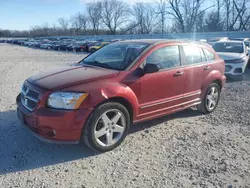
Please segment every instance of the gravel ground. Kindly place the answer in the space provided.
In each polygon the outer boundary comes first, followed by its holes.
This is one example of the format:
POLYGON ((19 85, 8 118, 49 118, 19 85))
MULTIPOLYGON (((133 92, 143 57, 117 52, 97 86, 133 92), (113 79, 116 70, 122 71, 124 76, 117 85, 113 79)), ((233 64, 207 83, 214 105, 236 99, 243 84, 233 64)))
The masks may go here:
POLYGON ((102 154, 95 153, 81 145, 54 145, 43 143, 35 138, 25 129, 20 126, 16 116, 15 98, 20 91, 20 87, 24 80, 31 75, 46 69, 79 61, 85 54, 80 54, 57 52, 38 50, 6 44, 0 44, 0 177, 0 187, 49 187, 160 187, 250 187, 250 70, 245 81, 227 83, 216 111, 209 115, 202 115, 194 109, 187 110, 173 115, 135 125, 131 128, 131 132, 122 145, 113 151, 102 154))

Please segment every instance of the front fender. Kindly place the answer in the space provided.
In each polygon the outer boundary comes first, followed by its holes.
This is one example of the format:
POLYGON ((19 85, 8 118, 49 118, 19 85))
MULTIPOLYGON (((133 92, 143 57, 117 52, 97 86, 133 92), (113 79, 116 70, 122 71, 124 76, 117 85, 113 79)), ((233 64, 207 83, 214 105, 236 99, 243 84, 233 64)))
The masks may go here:
POLYGON ((125 85, 119 84, 115 84, 113 85, 109 85, 109 87, 106 87, 101 89, 101 94, 103 98, 103 101, 109 99, 113 98, 118 97, 122 98, 128 101, 131 105, 133 109, 133 116, 134 118, 138 115, 139 111, 139 103, 137 97, 133 91, 132 92, 131 88, 125 85))

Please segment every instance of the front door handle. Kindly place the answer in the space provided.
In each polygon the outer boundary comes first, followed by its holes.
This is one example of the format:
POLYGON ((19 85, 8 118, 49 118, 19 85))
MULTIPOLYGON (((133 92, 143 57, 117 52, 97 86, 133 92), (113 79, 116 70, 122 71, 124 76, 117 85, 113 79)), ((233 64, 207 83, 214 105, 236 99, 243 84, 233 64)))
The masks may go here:
POLYGON ((174 75, 175 77, 180 76, 181 76, 185 73, 183 72, 177 71, 174 75))
POLYGON ((209 66, 205 66, 204 69, 206 71, 210 70, 211 67, 209 66))

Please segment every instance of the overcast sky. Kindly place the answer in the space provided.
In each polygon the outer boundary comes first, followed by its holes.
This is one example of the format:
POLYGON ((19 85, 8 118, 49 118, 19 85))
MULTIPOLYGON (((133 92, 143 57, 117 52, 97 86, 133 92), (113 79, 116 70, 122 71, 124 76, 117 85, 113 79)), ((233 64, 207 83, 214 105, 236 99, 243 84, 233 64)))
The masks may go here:
MULTIPOLYGON (((80 11, 83 12, 85 11, 85 4, 94 0, 0 0, 0 29, 24 30, 27 30, 31 28, 31 26, 40 25, 44 24, 46 22, 51 25, 57 22, 58 18, 61 17, 69 18, 76 13, 80 11)), ((152 2, 152 0, 123 0, 131 4, 138 2, 152 2)))

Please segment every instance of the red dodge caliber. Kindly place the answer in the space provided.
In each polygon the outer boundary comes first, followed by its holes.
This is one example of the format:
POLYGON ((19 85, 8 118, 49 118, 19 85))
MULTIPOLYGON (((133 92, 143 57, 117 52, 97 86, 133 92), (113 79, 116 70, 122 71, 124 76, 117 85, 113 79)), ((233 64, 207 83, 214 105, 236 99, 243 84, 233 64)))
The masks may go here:
POLYGON ((181 41, 153 40, 129 40, 110 44, 83 59, 78 64, 39 74, 28 78, 23 85, 21 93, 17 96, 17 111, 20 121, 39 138, 45 141, 57 143, 78 143, 81 139, 92 149, 103 152, 111 150, 118 146, 125 138, 128 133, 131 124, 156 118, 195 106, 203 113, 209 113, 214 111, 217 105, 226 79, 224 75, 225 67, 224 61, 220 59, 213 49, 208 45, 200 43, 181 41))

